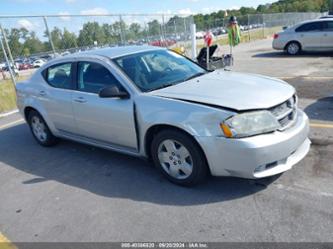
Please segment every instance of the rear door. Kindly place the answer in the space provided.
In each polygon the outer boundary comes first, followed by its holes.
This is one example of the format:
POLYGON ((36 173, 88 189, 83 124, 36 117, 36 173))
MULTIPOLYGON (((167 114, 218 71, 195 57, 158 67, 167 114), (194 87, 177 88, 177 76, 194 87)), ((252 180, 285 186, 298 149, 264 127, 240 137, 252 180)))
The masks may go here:
POLYGON ((93 60, 77 61, 77 90, 73 92, 72 100, 74 111, 75 119, 78 129, 79 135, 86 138, 95 140, 98 142, 107 143, 114 147, 117 146, 125 147, 129 149, 137 150, 137 141, 134 116, 134 106, 133 99, 107 98, 100 98, 98 94, 101 89, 113 85, 117 85, 120 89, 125 89, 109 69, 109 66, 105 62, 93 60))
POLYGON ((333 49, 333 21, 326 21, 324 22, 323 23, 323 30, 322 45, 323 49, 330 51, 332 51, 333 49))
POLYGON ((321 47, 322 43, 323 31, 322 22, 310 22, 312 23, 307 23, 302 25, 295 30, 296 32, 296 36, 298 41, 300 41, 303 50, 320 50, 323 48, 321 47))
POLYGON ((48 115, 50 119, 53 123, 56 129, 60 131, 64 131, 74 133, 76 132, 76 128, 73 115, 72 101, 73 81, 73 66, 72 62, 65 62, 53 65, 52 65, 43 71, 43 76, 46 83, 41 85, 41 88, 37 91, 38 98, 46 110, 48 115))

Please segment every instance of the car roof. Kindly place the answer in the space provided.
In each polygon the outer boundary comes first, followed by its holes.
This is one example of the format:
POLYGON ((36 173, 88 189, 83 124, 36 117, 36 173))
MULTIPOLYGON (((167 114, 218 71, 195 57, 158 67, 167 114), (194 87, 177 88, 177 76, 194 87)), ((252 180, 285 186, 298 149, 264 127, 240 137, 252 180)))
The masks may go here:
POLYGON ((315 22, 319 22, 332 21, 333 19, 333 18, 324 18, 322 19, 317 19, 309 20, 299 23, 302 24, 311 23, 315 22))
POLYGON ((333 18, 328 18, 324 19, 316 19, 308 20, 301 22, 289 27, 288 29, 290 30, 294 30, 294 31, 301 26, 305 24, 317 22, 323 22, 332 21, 333 19, 333 18))
MULTIPOLYGON (((88 55, 92 55, 103 56, 107 57, 111 59, 119 57, 136 53, 157 50, 162 50, 166 48, 164 48, 151 46, 139 46, 136 45, 132 46, 128 46, 112 47, 106 48, 94 49, 87 51, 75 53, 69 56, 77 57, 88 55)), ((68 58, 68 56, 65 57, 68 58)))
POLYGON ((101 56, 106 57, 110 59, 112 59, 124 56, 142 52, 151 51, 161 50, 165 50, 167 48, 151 46, 143 45, 134 45, 132 46, 125 46, 113 47, 103 48, 93 49, 86 51, 77 52, 69 55, 61 56, 54 58, 48 62, 44 64, 43 68, 45 68, 52 64, 61 63, 65 60, 79 59, 84 58, 97 56, 101 56))

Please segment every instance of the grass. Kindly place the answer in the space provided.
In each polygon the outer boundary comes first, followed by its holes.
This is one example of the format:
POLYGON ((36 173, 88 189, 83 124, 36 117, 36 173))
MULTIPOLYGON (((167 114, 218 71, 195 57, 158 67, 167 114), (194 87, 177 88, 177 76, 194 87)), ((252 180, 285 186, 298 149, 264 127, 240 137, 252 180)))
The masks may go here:
MULTIPOLYGON (((17 108, 16 103, 16 95, 15 88, 10 78, 6 80, 0 80, 0 114, 3 113, 11 111, 17 108)), ((18 78, 16 78, 17 83, 18 82, 27 79, 27 76, 21 76, 18 78)))
POLYGON ((15 109, 16 107, 16 95, 14 86, 11 80, 7 80, 3 81, 0 81, 0 113, 2 113, 10 111, 15 109))

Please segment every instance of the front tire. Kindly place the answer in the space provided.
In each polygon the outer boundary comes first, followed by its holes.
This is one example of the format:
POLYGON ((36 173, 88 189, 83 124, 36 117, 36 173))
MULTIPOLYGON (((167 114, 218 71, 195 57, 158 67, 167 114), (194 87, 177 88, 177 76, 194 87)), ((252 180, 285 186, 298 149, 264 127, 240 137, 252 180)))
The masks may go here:
POLYGON ((55 145, 57 143, 57 139, 51 132, 42 116, 36 111, 32 110, 30 112, 28 116, 28 122, 32 133, 37 142, 41 145, 47 147, 55 145))
POLYGON ((286 47, 286 52, 290 55, 296 55, 300 53, 301 51, 301 47, 299 43, 297 42, 290 42, 286 47))
POLYGON ((192 186, 201 183, 206 179, 208 172, 208 168, 205 156, 200 147, 192 137, 182 132, 175 130, 169 129, 160 132, 154 137, 151 146, 151 153, 154 164, 167 179, 174 183, 185 186, 192 186))

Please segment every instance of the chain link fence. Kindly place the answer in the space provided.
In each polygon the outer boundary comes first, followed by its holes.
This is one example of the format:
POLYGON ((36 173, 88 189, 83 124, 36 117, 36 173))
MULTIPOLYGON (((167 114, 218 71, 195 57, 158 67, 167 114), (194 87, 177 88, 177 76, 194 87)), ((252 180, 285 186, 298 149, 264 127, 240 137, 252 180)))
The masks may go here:
MULTIPOLYGON (((3 49, 0 49, 0 66, 1 71, 0 78, 9 78, 8 70, 10 69, 22 78, 29 76, 35 69, 47 61, 55 57, 97 48, 130 45, 149 45, 167 47, 191 57, 192 45, 197 51, 204 46, 203 36, 207 30, 211 30, 215 36, 214 42, 220 45, 227 44, 227 26, 229 18, 204 19, 196 22, 196 45, 191 40, 191 27, 194 22, 193 16, 186 16, 170 14, 157 14, 151 15, 134 14, 130 15, 61 15, 39 16, 0 16, 0 34, 11 65, 6 64, 3 49)), ((237 17, 241 30, 243 42, 266 38, 281 30, 283 26, 289 26, 303 21, 318 18, 326 13, 282 13, 246 15, 237 17)))
MULTIPOLYGON (((151 15, 138 15, 62 15, 40 16, 20 16, 0 17, 0 23, 1 27, 0 32, 11 66, 9 67, 5 61, 3 49, 0 49, 0 66, 3 71, 9 71, 10 67, 14 71, 24 78, 28 76, 38 67, 47 61, 55 57, 98 48, 131 45, 149 45, 167 47, 184 53, 185 55, 190 56, 190 28, 193 23, 193 16, 159 14, 151 15)), ((0 79, 5 76, 3 73, 0 79)))
MULTIPOLYGON (((240 27, 242 35, 242 42, 248 42, 253 40, 262 39, 270 37, 275 33, 282 30, 282 28, 286 26, 290 26, 294 25, 303 21, 315 19, 328 14, 324 13, 304 12, 306 13, 284 13, 262 14, 252 14, 240 16, 237 16, 238 23, 240 27)), ((224 17, 226 18, 207 19, 197 24, 197 38, 201 40, 206 30, 211 30, 215 37, 216 42, 221 45, 227 44, 227 39, 226 35, 228 22, 230 17, 224 17)), ((203 46, 203 42, 198 42, 199 46, 203 46)))
MULTIPOLYGON (((0 113, 15 109, 15 88, 12 82, 15 84, 17 80, 23 80, 31 75, 36 69, 52 58, 98 48, 129 45, 149 45, 167 47, 192 58, 204 44, 203 37, 206 31, 211 30, 215 36, 214 42, 220 45, 228 44, 227 35, 227 26, 229 18, 219 18, 211 19, 212 14, 196 21, 196 32, 194 32, 194 16, 168 15, 163 14, 147 15, 139 15, 67 15, 33 16, 0 16, 0 113)), ((283 26, 293 25, 302 21, 318 18, 323 13, 278 13, 261 15, 262 14, 238 16, 238 20, 242 35, 242 42, 246 42, 269 37, 274 33, 282 30, 283 26)))

